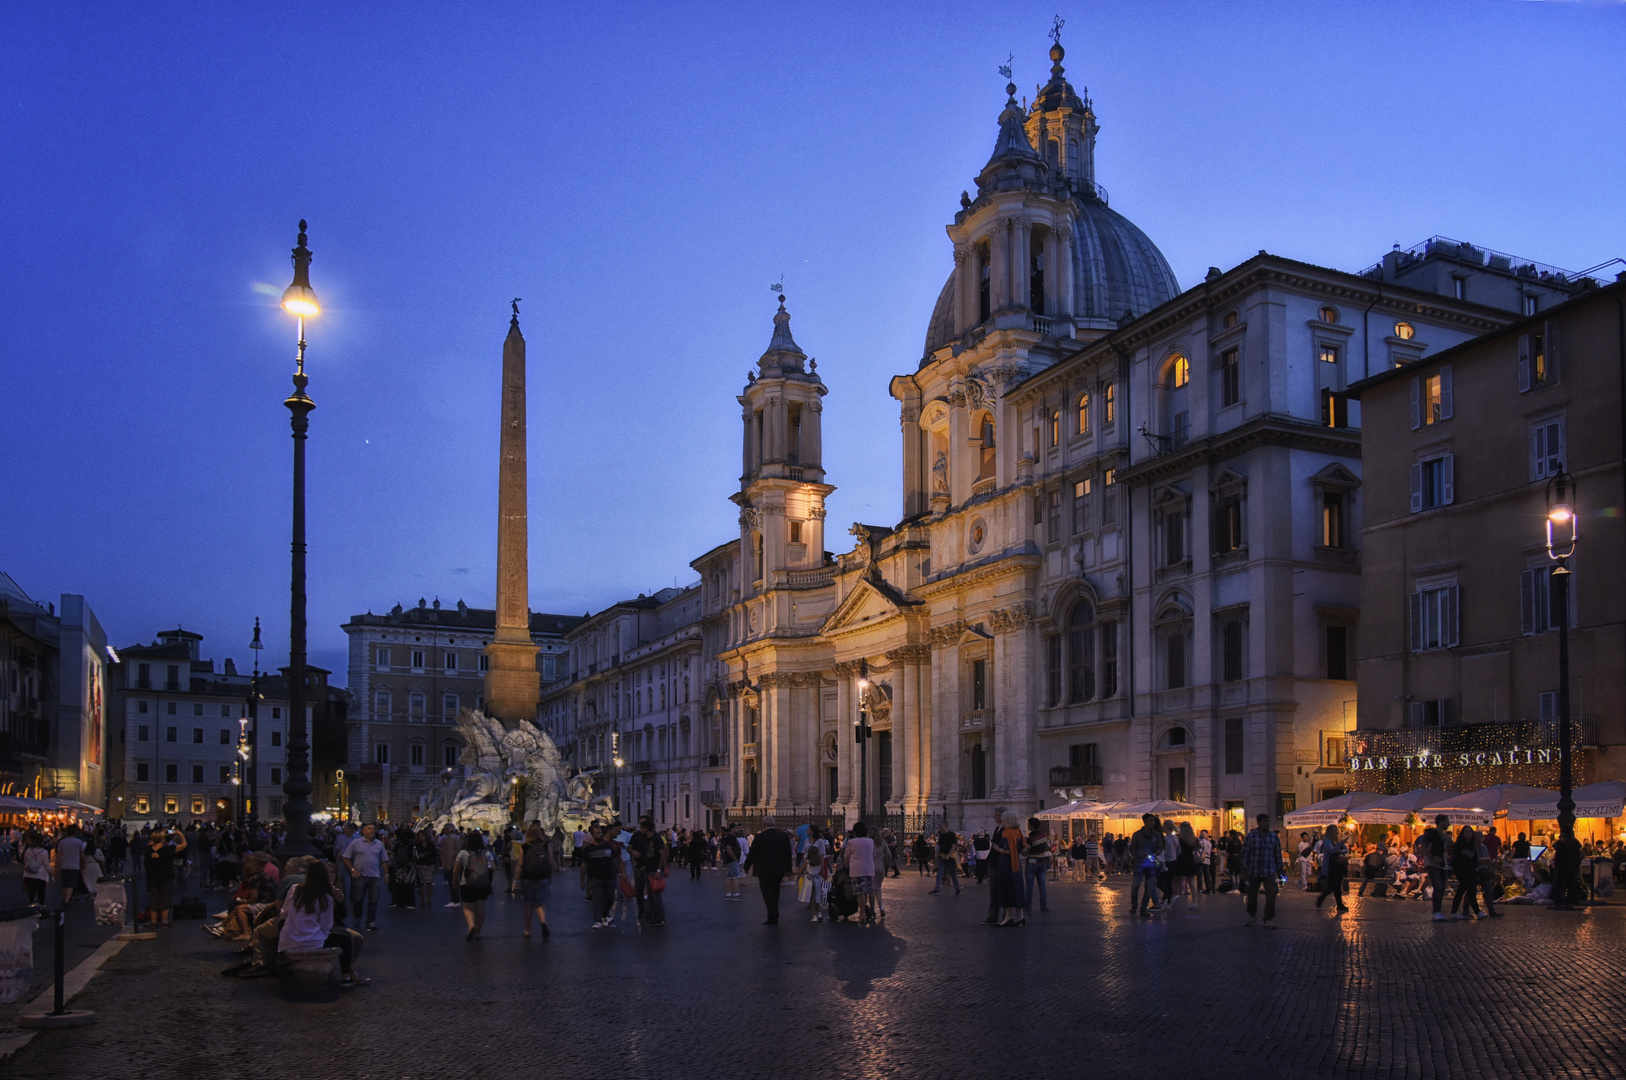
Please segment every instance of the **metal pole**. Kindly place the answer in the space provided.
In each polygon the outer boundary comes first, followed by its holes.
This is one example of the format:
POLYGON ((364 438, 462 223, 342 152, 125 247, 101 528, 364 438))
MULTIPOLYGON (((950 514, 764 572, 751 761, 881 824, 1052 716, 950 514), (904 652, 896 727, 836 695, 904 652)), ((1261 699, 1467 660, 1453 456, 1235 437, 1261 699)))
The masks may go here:
POLYGON ((57 908, 55 913, 54 946, 54 961, 55 965, 54 984, 54 1007, 52 1015, 59 1016, 64 1013, 65 922, 66 906, 57 908))
POLYGON ((285 402, 290 411, 294 446, 291 556, 290 661, 288 682, 289 732, 287 751, 287 775, 282 789, 287 797, 284 805, 285 833, 281 855, 312 855, 318 853, 310 839, 311 806, 308 799, 312 789, 308 774, 308 743, 306 731, 305 706, 307 649, 306 626, 305 452, 309 412, 316 406, 304 391, 309 379, 303 369, 305 347, 304 320, 301 316, 298 329, 298 366, 293 379, 295 391, 285 402))
POLYGON ((1560 799, 1558 805, 1558 821, 1561 839, 1567 842, 1573 841, 1575 819, 1573 793, 1572 732, 1568 643, 1569 583, 1571 575, 1565 561, 1561 561, 1551 574, 1551 585, 1554 596, 1552 604, 1559 616, 1559 674, 1560 684, 1558 692, 1560 759, 1560 799))

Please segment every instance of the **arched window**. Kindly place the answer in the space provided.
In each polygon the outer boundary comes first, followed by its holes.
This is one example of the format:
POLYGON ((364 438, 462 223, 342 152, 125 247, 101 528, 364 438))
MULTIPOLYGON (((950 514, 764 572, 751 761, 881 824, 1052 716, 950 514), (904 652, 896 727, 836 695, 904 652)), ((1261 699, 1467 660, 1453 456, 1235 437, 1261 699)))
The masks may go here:
POLYGON ((1115 383, 1107 383, 1103 392, 1103 425, 1111 426, 1115 421, 1115 383))
POLYGON ((754 583, 760 584, 764 579, 764 558, 762 536, 760 532, 751 532, 751 542, 753 562, 754 583))
POLYGON ((1068 698, 1070 704, 1093 700, 1096 695, 1096 677, 1095 662, 1096 646, 1093 608, 1081 599, 1072 606, 1067 621, 1067 658, 1069 675, 1068 698))
POLYGON ((1060 425, 1060 410, 1053 410, 1050 414, 1049 422, 1050 430, 1050 445, 1054 447, 1059 445, 1060 425))
POLYGON ((992 415, 984 413, 979 428, 980 462, 978 481, 995 478, 996 445, 996 429, 992 415))
POLYGON ((1164 452, 1185 445, 1189 430, 1188 388, 1190 381, 1190 361, 1183 353, 1175 353, 1165 361, 1163 378, 1159 390, 1161 413, 1159 435, 1165 438, 1161 448, 1164 452))
POLYGON ((1162 649, 1164 685, 1166 689, 1179 689, 1190 685, 1191 669, 1191 631, 1190 614, 1177 604, 1170 604, 1161 611, 1158 618, 1158 635, 1162 649))
POLYGON ((1186 386, 1190 380, 1190 367, 1189 360, 1183 354, 1177 353, 1167 362, 1167 377, 1169 385, 1173 388, 1180 388, 1186 386))
POLYGON ((1239 313, 1233 310, 1225 314, 1222 319, 1222 326, 1227 329, 1235 327, 1239 321, 1239 313))
POLYGON ((1079 394, 1076 403, 1075 413, 1076 423, 1076 433, 1082 435, 1087 434, 1090 429, 1090 396, 1087 391, 1079 394))

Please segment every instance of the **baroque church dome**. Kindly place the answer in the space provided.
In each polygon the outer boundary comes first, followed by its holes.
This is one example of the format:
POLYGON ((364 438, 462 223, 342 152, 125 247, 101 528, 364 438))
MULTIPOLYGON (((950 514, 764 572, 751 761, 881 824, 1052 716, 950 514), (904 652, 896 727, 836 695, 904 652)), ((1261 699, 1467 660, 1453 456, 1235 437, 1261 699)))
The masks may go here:
MULTIPOLYGON (((977 179, 978 199, 962 199, 961 220, 994 194, 1016 188, 1042 191, 1067 200, 1072 224, 1067 254, 1072 266, 1070 314, 1079 325, 1110 329, 1127 312, 1139 316, 1176 296, 1181 289, 1166 259, 1149 237, 1130 220, 1108 206, 1106 192, 1094 180, 1094 144, 1097 127, 1090 98, 1079 96, 1065 78, 1061 63, 1064 53, 1059 43, 1051 49, 1051 80, 1038 91, 1026 115, 1016 103, 1012 86, 993 155, 977 179)), ((926 335, 925 355, 947 344, 967 322, 956 310, 956 291, 952 274, 936 302, 926 335)))

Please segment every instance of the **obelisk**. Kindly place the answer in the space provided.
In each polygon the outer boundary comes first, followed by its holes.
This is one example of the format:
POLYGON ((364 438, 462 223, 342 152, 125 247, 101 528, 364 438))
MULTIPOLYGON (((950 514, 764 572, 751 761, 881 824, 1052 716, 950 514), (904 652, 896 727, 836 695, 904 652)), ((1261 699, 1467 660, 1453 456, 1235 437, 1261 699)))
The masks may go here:
POLYGON ((485 650, 489 662, 485 682, 485 712, 510 727, 536 718, 540 692, 537 651, 529 632, 526 404, 526 366, 525 343, 518 324, 518 299, 514 301, 510 328, 503 347, 501 409, 495 636, 485 650))

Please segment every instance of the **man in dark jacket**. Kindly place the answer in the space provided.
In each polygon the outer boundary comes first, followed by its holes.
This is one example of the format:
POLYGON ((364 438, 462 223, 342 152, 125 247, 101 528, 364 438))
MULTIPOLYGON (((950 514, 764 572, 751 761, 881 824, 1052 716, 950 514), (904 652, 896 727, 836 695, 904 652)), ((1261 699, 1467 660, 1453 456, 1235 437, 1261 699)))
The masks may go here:
POLYGON ((742 868, 749 872, 753 870, 758 879, 765 903, 767 916, 764 925, 778 925, 780 886, 793 867, 793 852, 789 835, 775 827, 775 817, 770 814, 763 817, 764 828, 751 843, 742 868))

